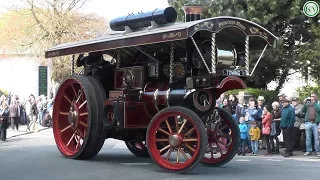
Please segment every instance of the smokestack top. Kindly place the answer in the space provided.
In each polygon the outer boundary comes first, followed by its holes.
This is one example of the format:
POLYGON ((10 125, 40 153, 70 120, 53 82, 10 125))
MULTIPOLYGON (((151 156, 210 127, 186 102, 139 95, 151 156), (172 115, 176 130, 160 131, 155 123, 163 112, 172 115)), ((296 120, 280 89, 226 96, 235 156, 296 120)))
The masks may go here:
POLYGON ((185 14, 199 14, 200 16, 201 12, 202 14, 203 8, 201 5, 191 4, 185 4, 183 7, 185 14))
POLYGON ((185 22, 200 20, 201 18, 201 14, 203 10, 203 7, 201 5, 191 4, 187 4, 183 6, 183 9, 185 13, 185 22))

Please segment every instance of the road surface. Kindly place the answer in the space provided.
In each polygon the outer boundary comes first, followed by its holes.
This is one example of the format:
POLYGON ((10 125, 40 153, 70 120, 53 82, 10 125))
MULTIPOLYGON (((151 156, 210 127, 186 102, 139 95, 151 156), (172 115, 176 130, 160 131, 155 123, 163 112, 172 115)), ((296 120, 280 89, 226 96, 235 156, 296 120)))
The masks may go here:
POLYGON ((203 180, 207 179, 224 180, 261 180, 284 179, 300 180, 305 179, 315 179, 319 178, 320 159, 313 157, 306 158, 302 157, 294 157, 287 159, 280 156, 259 156, 255 157, 251 156, 237 156, 231 162, 224 166, 219 168, 212 168, 201 165, 199 165, 193 170, 187 174, 180 175, 180 174, 167 173, 162 170, 148 158, 140 158, 136 157, 129 152, 123 142, 111 139, 107 140, 102 150, 94 159, 86 161, 74 160, 63 158, 56 147, 52 133, 52 129, 47 129, 40 132, 12 138, 7 141, 9 142, 0 143, 0 179, 3 180, 136 180, 203 180))

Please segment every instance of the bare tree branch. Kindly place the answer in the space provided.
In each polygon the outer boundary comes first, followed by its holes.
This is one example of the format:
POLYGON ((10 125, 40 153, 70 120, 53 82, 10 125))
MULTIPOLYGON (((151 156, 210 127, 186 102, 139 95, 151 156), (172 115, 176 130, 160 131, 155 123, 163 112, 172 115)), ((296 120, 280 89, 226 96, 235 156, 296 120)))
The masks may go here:
MULTIPOLYGON (((73 11, 73 9, 76 5, 82 1, 82 0, 76 0, 72 0, 71 3, 70 3, 68 8, 66 9, 65 13, 67 13, 71 11, 72 9, 73 11)), ((86 3, 86 0, 83 0, 84 3, 85 1, 86 3)))
POLYGON ((82 8, 88 0, 84 0, 81 5, 77 8, 74 10, 76 11, 82 8))
POLYGON ((50 32, 46 29, 38 18, 35 12, 34 7, 35 7, 34 4, 34 0, 26 0, 31 7, 31 8, 30 10, 32 15, 34 19, 38 24, 41 29, 47 33, 45 34, 50 34, 50 32))
MULTIPOLYGON (((22 7, 16 10, 11 10, 8 14, 5 19, 1 19, 5 24, 0 26, 0 33, 9 35, 0 37, 1 44, 0 45, 6 48, 10 47, 14 50, 18 50, 22 52, 31 51, 38 55, 39 61, 43 61, 44 57, 43 56, 44 51, 48 48, 61 43, 82 40, 95 37, 97 34, 101 34, 106 31, 107 28, 105 24, 106 20, 94 14, 86 15, 80 13, 76 10, 80 8, 89 0, 21 0, 26 3, 27 7, 22 7), (15 23, 11 24, 14 19, 15 23)), ((69 61, 65 59, 61 59, 61 61, 55 61, 53 68, 53 76, 55 80, 58 80, 67 74, 64 71, 68 69, 69 61)))
POLYGON ((24 46, 30 46, 44 39, 47 35, 45 34, 39 38, 35 39, 34 41, 27 44, 21 45, 24 46))

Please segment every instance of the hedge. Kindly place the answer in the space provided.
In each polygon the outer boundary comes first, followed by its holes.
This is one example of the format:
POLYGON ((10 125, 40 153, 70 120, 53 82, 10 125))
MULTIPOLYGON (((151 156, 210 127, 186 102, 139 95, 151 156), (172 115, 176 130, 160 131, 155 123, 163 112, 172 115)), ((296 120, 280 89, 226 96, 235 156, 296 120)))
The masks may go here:
POLYGON ((8 96, 8 91, 4 90, 0 88, 0 96, 4 95, 7 96, 8 96))

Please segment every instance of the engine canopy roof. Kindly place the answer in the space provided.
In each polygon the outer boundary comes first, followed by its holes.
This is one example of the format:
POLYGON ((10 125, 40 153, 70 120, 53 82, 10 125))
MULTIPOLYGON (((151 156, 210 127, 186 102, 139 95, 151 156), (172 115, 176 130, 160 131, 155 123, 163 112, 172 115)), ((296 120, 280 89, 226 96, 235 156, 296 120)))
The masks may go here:
POLYGON ((179 22, 171 24, 166 24, 157 28, 144 28, 144 29, 128 33, 118 32, 93 39, 71 43, 62 44, 49 49, 45 53, 45 57, 49 58, 68 55, 93 52, 103 51, 128 47, 174 41, 186 39, 192 36, 197 32, 203 30, 217 33, 222 30, 227 31, 231 38, 237 38, 239 32, 241 32, 247 36, 254 37, 250 45, 250 49, 262 49, 266 44, 275 47, 278 38, 266 29, 255 23, 242 18, 227 16, 219 16, 221 17, 216 17, 187 22, 179 22))

